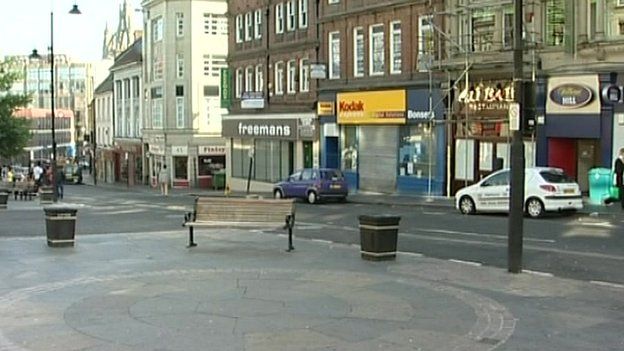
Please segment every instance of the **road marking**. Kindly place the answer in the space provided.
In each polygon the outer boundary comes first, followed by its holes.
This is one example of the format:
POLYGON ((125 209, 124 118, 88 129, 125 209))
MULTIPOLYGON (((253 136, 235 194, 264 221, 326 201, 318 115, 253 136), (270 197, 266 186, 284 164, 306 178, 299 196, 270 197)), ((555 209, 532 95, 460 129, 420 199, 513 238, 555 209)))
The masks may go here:
POLYGON ((328 240, 318 239, 309 239, 313 242, 321 243, 326 244, 333 244, 333 242, 328 240))
MULTIPOLYGON (((435 229, 420 229, 416 228, 414 229, 423 232, 437 233, 444 234, 455 234, 459 235, 468 236, 480 237, 497 239, 502 240, 506 240, 509 238, 505 235, 489 234, 469 232, 465 232, 449 230, 435 229)), ((526 238, 525 236, 524 241, 528 241, 544 243, 554 243, 557 241, 550 239, 542 239, 526 238)))
POLYGON ((620 284, 602 281, 597 281, 591 280, 590 283, 593 284, 601 286, 611 287, 613 288, 624 289, 624 285, 620 284))
POLYGON ((433 212, 423 211, 423 214, 428 215, 444 215, 447 213, 443 212, 433 212))
POLYGON ((530 270, 526 269, 522 269, 522 272, 538 276, 547 277, 554 277, 554 275, 552 273, 537 271, 530 270))
POLYGON ((450 263, 451 262, 468 265, 473 266, 482 266, 482 263, 478 262, 461 260, 455 259, 449 259, 450 263))
POLYGON ((401 251, 397 251, 397 254, 406 256, 417 257, 423 257, 424 255, 422 253, 408 252, 401 251))

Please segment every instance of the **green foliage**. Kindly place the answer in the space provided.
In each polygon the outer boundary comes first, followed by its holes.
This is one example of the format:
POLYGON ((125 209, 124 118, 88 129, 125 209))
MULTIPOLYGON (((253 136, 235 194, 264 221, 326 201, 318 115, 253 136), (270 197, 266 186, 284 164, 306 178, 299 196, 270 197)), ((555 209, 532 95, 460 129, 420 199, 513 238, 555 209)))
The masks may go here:
POLYGON ((25 107, 30 101, 30 97, 27 95, 14 94, 9 91, 15 81, 19 79, 19 73, 10 69, 9 62, 0 62, 0 157, 5 158, 10 158, 18 155, 23 152, 23 149, 31 138, 29 121, 27 119, 14 117, 14 113, 18 108, 25 107))

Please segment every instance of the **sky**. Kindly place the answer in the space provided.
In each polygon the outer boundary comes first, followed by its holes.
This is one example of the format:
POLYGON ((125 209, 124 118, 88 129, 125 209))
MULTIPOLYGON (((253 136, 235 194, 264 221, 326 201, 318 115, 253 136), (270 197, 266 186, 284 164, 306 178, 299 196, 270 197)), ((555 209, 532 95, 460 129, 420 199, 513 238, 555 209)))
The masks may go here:
MULTIPOLYGON (((99 60, 102 54, 103 35, 106 24, 108 23, 109 32, 114 32, 118 24, 118 12, 123 0, 3 0, 0 15, 0 56, 11 55, 28 55, 36 48, 40 54, 47 53, 47 49, 50 45, 50 12, 54 12, 54 48, 55 54, 66 54, 79 61, 92 62, 99 60), (78 5, 82 15, 72 15, 68 13, 74 4, 78 5)), ((133 15, 132 21, 135 29, 142 29, 142 15, 140 11, 136 11, 133 15)), ((132 8, 140 9, 141 0, 127 0, 132 8)))

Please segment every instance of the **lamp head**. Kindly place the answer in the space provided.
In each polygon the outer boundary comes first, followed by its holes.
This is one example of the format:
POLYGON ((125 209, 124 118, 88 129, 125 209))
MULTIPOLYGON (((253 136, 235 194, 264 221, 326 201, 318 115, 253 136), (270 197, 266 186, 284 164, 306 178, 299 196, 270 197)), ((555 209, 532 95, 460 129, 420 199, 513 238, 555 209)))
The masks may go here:
POLYGON ((31 55, 30 53, 29 58, 33 60, 37 60, 41 59, 41 55, 38 54, 38 50, 37 49, 33 49, 31 55))
POLYGON ((81 12, 78 8, 78 6, 79 5, 75 4, 71 7, 73 8, 69 11, 69 14, 81 14, 81 12))

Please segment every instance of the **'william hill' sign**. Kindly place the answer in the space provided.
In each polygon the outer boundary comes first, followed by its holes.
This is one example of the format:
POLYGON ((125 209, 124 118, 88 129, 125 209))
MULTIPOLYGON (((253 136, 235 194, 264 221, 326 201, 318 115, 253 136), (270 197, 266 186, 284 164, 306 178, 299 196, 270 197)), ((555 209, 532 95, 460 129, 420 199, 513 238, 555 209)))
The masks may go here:
POLYGON ((568 83, 553 87, 549 95, 551 101, 562 107, 572 109, 584 106, 591 102, 594 96, 592 90, 585 85, 573 83, 568 83))

